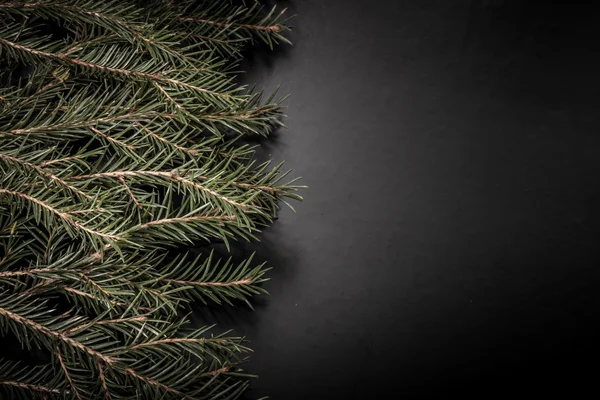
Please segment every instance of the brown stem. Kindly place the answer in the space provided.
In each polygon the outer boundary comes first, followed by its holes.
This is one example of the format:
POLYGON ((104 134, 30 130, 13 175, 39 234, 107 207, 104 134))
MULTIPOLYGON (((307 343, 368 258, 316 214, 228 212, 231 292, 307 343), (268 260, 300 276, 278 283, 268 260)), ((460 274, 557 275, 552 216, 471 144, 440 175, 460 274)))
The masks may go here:
POLYGON ((103 390, 105 394, 105 398, 108 400, 112 400, 109 389, 108 388, 105 376, 103 369, 103 365, 100 363, 98 363, 99 376, 103 390))
POLYGON ((222 119, 237 120, 245 120, 260 116, 269 112, 273 109, 264 107, 258 109, 247 112, 239 113, 224 113, 208 114, 200 116, 207 119, 216 120, 222 119))
POLYGON ((28 289, 20 293, 21 296, 26 296, 32 293, 45 286, 49 286, 55 282, 54 280, 46 280, 36 284, 28 289))
POLYGON ((231 45, 233 46, 235 43, 239 43, 241 41, 238 39, 233 39, 229 40, 225 39, 219 39, 215 37, 210 36, 206 36, 198 34, 188 34, 187 32, 179 31, 180 32, 176 32, 179 36, 183 36, 198 38, 203 40, 212 41, 219 43, 231 45))
POLYGON ((113 324, 127 322, 143 322, 148 320, 148 317, 144 316, 134 316, 136 317, 131 317, 115 319, 111 320, 102 320, 98 321, 95 323, 96 325, 113 324))
MULTIPOLYGON (((260 25, 256 25, 235 23, 222 22, 218 21, 214 21, 206 19, 189 17, 181 17, 177 19, 181 21, 204 23, 217 26, 226 29, 232 27, 239 27, 251 30, 263 31, 272 32, 280 32, 286 28, 282 25, 278 24, 265 26, 260 25)), ((283 13, 287 10, 285 9, 281 12, 283 13)))
POLYGON ((104 209, 100 208, 96 208, 92 209, 88 209, 71 211, 69 211, 65 212, 70 215, 80 214, 85 213, 96 212, 100 212, 105 211, 104 209))
MULTIPOLYGON (((99 302, 105 301, 105 300, 86 292, 81 291, 68 286, 61 286, 60 289, 80 296, 89 298, 99 302)), ((109 300, 110 304, 115 307, 127 307, 131 305, 129 303, 114 301, 116 300, 109 300)), ((138 306, 137 309, 141 311, 152 311, 155 309, 148 307, 138 306)), ((56 284, 58 281, 48 281, 48 282, 56 284)))
POLYGON ((148 317, 142 316, 133 317, 116 319, 111 320, 91 321, 87 323, 77 326, 68 330, 64 331, 64 334, 69 336, 76 332, 90 327, 96 325, 104 325, 114 323, 130 322, 137 321, 146 321, 148 317))
POLYGON ((56 354, 62 369, 69 383, 72 388, 75 395, 77 399, 82 400, 81 397, 76 389, 76 388, 68 371, 61 355, 60 349, 58 345, 56 347, 56 354))
MULTIPOLYGON (((7 260, 14 250, 13 251, 13 247, 10 247, 6 252, 6 254, 0 260, 0 266, 4 264, 7 260)), ((2 276, 2 273, 0 273, 0 276, 2 276)))
POLYGON ((86 275, 82 273, 77 273, 79 276, 88 282, 106 296, 110 298, 111 294, 103 288, 101 286, 86 275))
POLYGON ((67 394, 69 393, 61 390, 47 387, 40 385, 29 384, 16 381, 3 380, 5 381, 0 381, 0 385, 4 385, 17 387, 21 388, 42 393, 67 394))
POLYGON ((106 139, 111 142, 118 144, 118 145, 126 148, 131 150, 135 150, 135 148, 133 145, 129 145, 116 139, 115 139, 104 133, 92 126, 87 127, 94 133, 106 139))
POLYGON ((196 221, 207 220, 229 221, 233 221, 236 219, 235 216, 206 216, 202 216, 184 217, 168 218, 151 221, 147 223, 142 224, 132 230, 133 231, 141 230, 149 228, 151 226, 168 224, 177 223, 183 223, 196 221))
POLYGON ((206 282, 188 281, 178 280, 164 279, 160 279, 168 282, 185 286, 210 287, 227 287, 248 285, 252 284, 253 280, 249 278, 244 279, 230 282, 206 282))
POLYGON ((148 134, 156 139, 173 147, 192 156, 196 156, 199 152, 196 150, 187 148, 176 144, 157 134, 146 127, 137 121, 133 123, 138 126, 144 130, 148 134))
POLYGON ((183 110, 184 108, 166 92, 166 91, 158 82, 154 82, 154 86, 156 86, 159 91, 165 96, 167 100, 175 105, 178 109, 183 110))
POLYGON ((55 232, 56 230, 56 226, 53 226, 51 230, 49 235, 48 240, 45 247, 44 256, 43 261, 44 259, 44 263, 48 263, 48 259, 51 243, 54 237, 55 232))
POLYGON ((137 207, 138 209, 142 209, 142 207, 141 205, 136 198, 130 188, 127 184, 123 177, 119 177, 119 179, 123 185, 134 203, 137 207))
POLYGON ((5 271, 0 273, 0 277, 14 277, 26 275, 33 275, 37 273, 51 272, 56 270, 52 268, 36 268, 34 269, 25 270, 17 271, 5 271))
POLYGON ((241 187, 260 190, 268 193, 272 195, 276 195, 276 194, 281 191, 273 187, 262 185, 255 185, 246 183, 242 183, 233 181, 232 184, 236 186, 241 187))
MULTIPOLYGON (((101 260, 102 252, 99 250, 98 250, 90 256, 92 261, 95 262, 99 261, 101 260)), ((112 246, 110 243, 104 246, 102 250, 103 251, 109 250, 112 246)))
POLYGON ((89 46, 95 43, 101 43, 106 41, 110 41, 118 37, 117 35, 113 34, 109 34, 107 35, 103 35, 93 39, 82 42, 77 42, 72 46, 64 51, 64 54, 69 55, 76 51, 83 49, 85 46, 89 46))
POLYGON ((133 350, 145 347, 154 346, 162 344, 187 343, 198 343, 203 344, 207 342, 214 342, 222 345, 226 345, 229 341, 222 339, 217 339, 195 338, 172 338, 168 339, 155 340, 150 342, 142 343, 130 347, 130 350, 133 350))
POLYGON ((38 165, 40 168, 44 168, 55 163, 69 161, 75 159, 80 159, 85 157, 82 155, 80 156, 72 156, 66 157, 59 159, 49 160, 42 162, 38 165))
POLYGON ((229 372, 231 369, 231 367, 230 366, 226 366, 212 371, 206 372, 200 375, 200 377, 210 376, 214 376, 221 373, 229 372))
MULTIPOLYGON (((61 288, 65 291, 73 293, 82 297, 85 297, 93 299, 100 302, 104 300, 102 299, 101 299, 89 293, 81 291, 77 289, 67 286, 61 286, 61 288)), ((116 305, 119 303, 114 302, 110 302, 116 305)))

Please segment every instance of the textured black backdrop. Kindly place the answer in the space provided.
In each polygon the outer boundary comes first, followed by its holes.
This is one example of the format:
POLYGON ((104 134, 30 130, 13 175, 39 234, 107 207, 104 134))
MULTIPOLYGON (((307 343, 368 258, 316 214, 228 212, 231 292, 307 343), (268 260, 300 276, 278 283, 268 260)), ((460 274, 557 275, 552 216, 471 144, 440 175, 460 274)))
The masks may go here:
POLYGON ((196 321, 218 321, 221 329, 231 328, 247 336, 256 352, 246 367, 259 375, 249 396, 271 395, 273 399, 338 398, 402 398, 382 393, 384 388, 413 397, 472 392, 487 398, 494 394, 548 393, 589 389, 598 370, 596 356, 598 331, 594 326, 600 304, 596 291, 598 272, 600 137, 600 57, 595 9, 574 2, 494 1, 368 1, 317 0, 282 2, 297 14, 292 46, 274 54, 255 52, 247 64, 245 81, 291 93, 286 122, 290 127, 265 144, 265 155, 287 162, 309 187, 295 214, 287 210, 254 248, 274 267, 267 288, 272 296, 260 300, 254 312, 241 309, 198 310, 196 321))

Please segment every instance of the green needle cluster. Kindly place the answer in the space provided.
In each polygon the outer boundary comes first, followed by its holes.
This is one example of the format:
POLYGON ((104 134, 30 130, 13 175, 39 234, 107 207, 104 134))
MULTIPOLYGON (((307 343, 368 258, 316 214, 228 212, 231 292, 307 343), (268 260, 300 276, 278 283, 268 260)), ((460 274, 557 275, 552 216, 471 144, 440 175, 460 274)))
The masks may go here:
POLYGON ((199 244, 224 243, 227 248, 236 240, 252 240, 275 219, 281 203, 301 199, 294 179, 288 180, 282 164, 258 163, 248 137, 265 136, 281 125, 283 97, 265 96, 238 84, 235 72, 245 47, 261 41, 270 47, 288 41, 284 35, 289 29, 283 12, 250 0, 240 5, 229 1, 39 0, 0 1, 0 336, 13 336, 24 347, 48 355, 35 365, 8 359, 0 360, 0 399, 236 399, 246 390, 250 376, 239 368, 249 352, 242 337, 213 333, 213 326, 191 330, 184 315, 189 303, 249 305, 252 296, 262 294, 267 268, 249 258, 239 261, 211 253, 193 256, 186 250, 199 244))

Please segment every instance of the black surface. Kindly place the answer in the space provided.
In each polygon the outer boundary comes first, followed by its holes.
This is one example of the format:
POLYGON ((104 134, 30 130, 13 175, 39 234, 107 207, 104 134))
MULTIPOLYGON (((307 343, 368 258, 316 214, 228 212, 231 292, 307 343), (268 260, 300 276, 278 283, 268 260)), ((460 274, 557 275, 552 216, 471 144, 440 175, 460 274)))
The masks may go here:
POLYGON ((428 394, 445 395, 472 392, 486 398, 496 394, 549 393, 594 388, 598 330, 594 327, 600 304, 597 292, 600 148, 600 57, 595 9, 572 2, 493 1, 313 1, 284 2, 297 15, 292 47, 273 55, 260 52, 252 58, 245 81, 292 93, 285 123, 290 127, 265 145, 267 155, 287 162, 309 187, 295 214, 286 210, 256 248, 272 267, 269 298, 259 300, 255 311, 220 309, 213 315, 197 315, 248 336, 255 353, 246 368, 260 375, 249 394, 253 397, 268 395, 275 399, 334 398, 402 398, 383 393, 383 388, 415 398, 428 394))

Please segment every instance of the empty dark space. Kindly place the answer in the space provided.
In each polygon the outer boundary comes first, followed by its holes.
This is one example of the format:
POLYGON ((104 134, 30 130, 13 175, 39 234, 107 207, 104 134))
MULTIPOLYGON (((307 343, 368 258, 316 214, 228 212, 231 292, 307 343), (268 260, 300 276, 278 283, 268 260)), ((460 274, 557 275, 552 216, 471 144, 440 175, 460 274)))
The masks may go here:
POLYGON ((572 392, 591 388, 596 373, 598 296, 598 263, 600 143, 600 52, 595 38, 600 37, 595 10, 577 2, 489 1, 279 1, 294 15, 293 44, 274 53, 258 50, 243 64, 245 82, 293 94, 287 102, 287 126, 262 145, 264 154, 287 163, 309 188, 295 214, 286 208, 277 222, 262 235, 260 244, 240 244, 242 251, 257 250, 258 260, 267 260, 273 268, 266 288, 272 294, 255 302, 255 311, 240 308, 196 309, 195 323, 217 322, 220 330, 231 328, 247 337, 255 351, 246 369, 259 375, 247 397, 270 396, 274 399, 391 398, 472 393, 479 395, 572 392))

